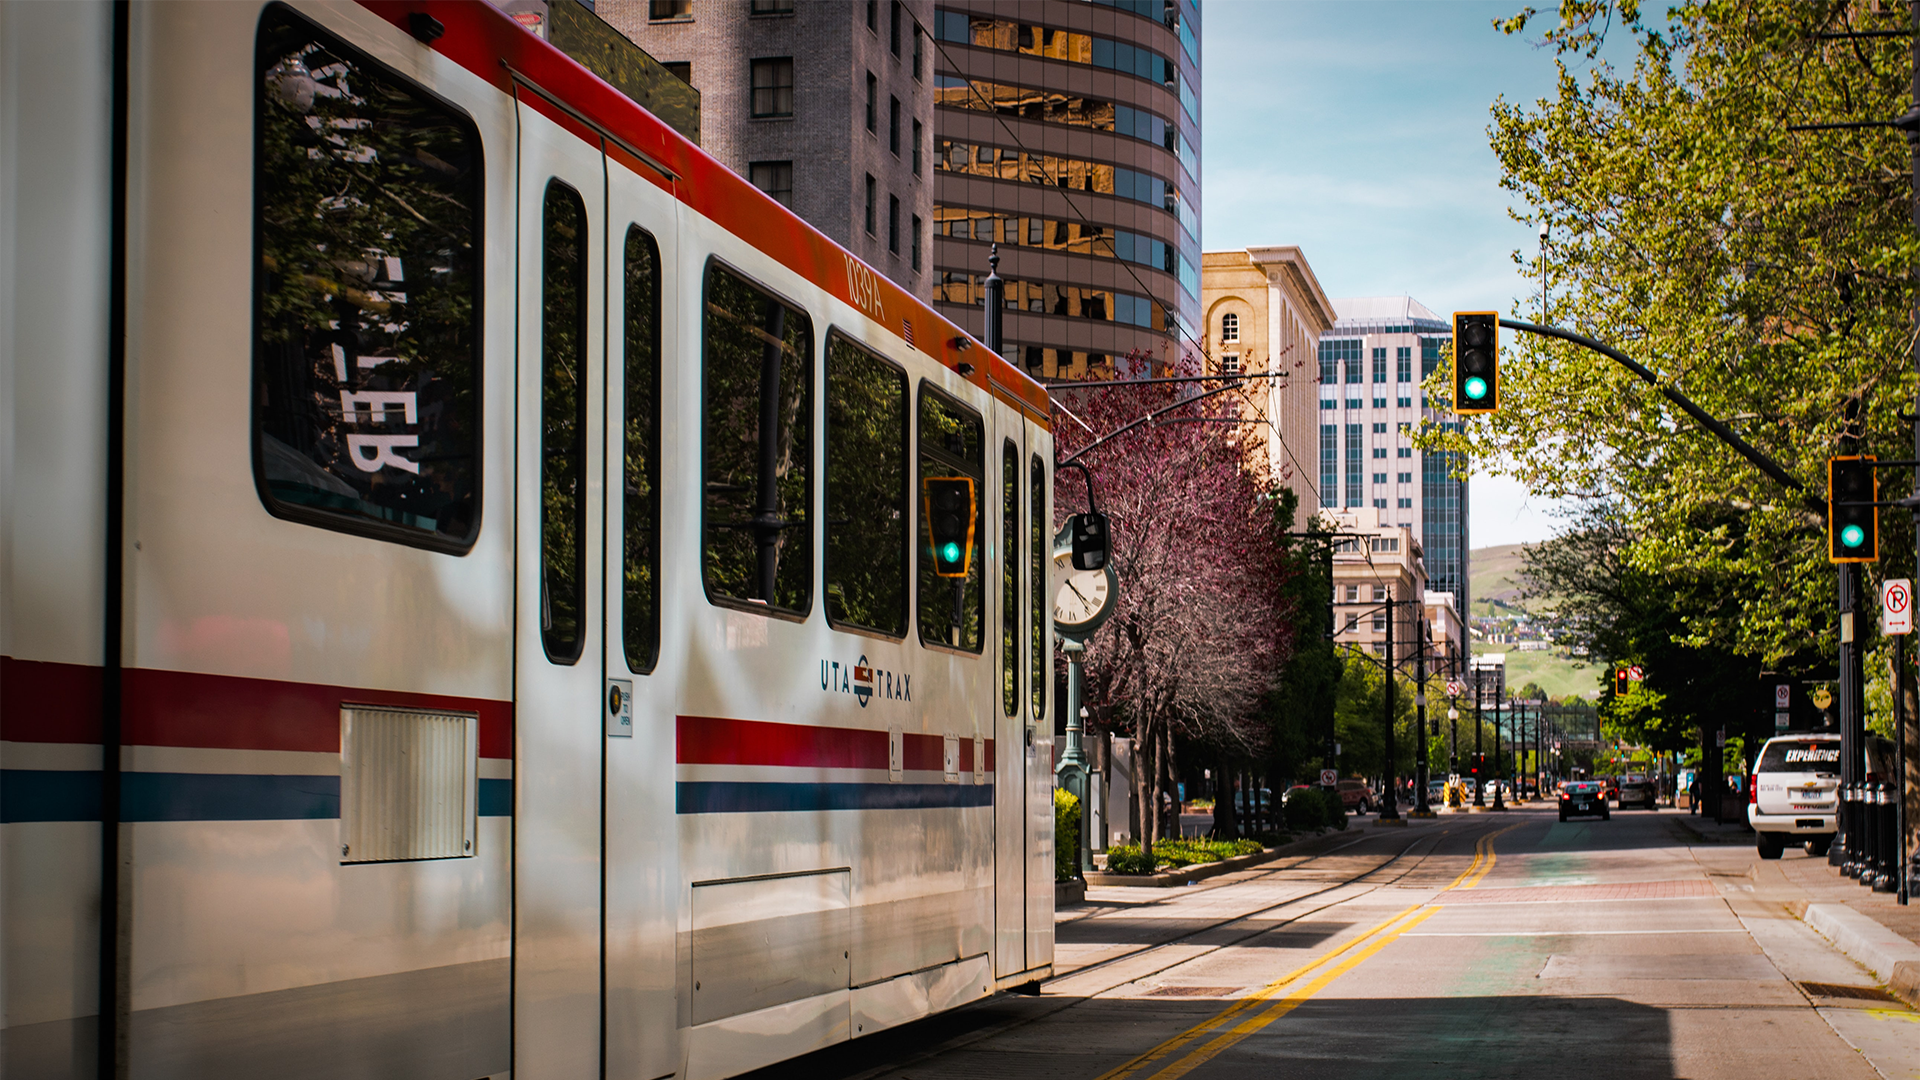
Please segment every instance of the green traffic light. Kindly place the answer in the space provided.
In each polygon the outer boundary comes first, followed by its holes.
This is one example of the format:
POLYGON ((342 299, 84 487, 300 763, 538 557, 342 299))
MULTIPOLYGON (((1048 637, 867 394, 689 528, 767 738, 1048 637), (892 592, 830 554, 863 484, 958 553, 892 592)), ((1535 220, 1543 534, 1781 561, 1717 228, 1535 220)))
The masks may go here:
POLYGON ((961 547, 957 543, 949 542, 942 549, 942 557, 944 562, 951 563, 955 563, 959 561, 961 557, 961 547))
POLYGON ((1863 545, 1865 538, 1864 530, 1858 524, 1848 524, 1841 529, 1840 538, 1842 545, 1848 548, 1858 548, 1863 545))
POLYGON ((1469 400, 1477 401, 1486 397, 1488 386, 1485 380, 1478 376, 1471 376, 1463 382, 1463 390, 1469 400))

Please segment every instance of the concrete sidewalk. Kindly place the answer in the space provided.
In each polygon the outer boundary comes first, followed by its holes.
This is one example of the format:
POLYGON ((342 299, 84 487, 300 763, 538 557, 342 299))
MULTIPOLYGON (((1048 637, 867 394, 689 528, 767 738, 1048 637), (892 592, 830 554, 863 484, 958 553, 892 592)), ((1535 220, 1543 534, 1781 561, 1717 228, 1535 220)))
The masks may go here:
POLYGON ((1840 873, 1823 858, 1787 856, 1777 864, 1786 879, 1808 894, 1805 904, 1794 903, 1794 912, 1851 958, 1874 972, 1896 995, 1920 1008, 1920 904, 1899 905, 1892 894, 1876 893, 1840 873))

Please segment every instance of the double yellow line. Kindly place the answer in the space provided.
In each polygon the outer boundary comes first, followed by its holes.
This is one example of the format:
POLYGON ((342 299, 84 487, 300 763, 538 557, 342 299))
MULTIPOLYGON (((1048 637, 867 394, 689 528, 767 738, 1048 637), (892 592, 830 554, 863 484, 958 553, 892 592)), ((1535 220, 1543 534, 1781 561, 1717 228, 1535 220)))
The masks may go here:
MULTIPOLYGON (((1100 1076, 1096 1080, 1131 1080, 1150 1076, 1157 1080, 1176 1080, 1276 1021, 1440 910, 1440 904, 1432 901, 1408 907, 1363 932, 1355 938, 1240 999, 1221 1012, 1100 1076)), ((1480 837, 1470 866, 1441 892, 1474 888, 1491 870, 1496 860, 1492 841, 1517 825, 1480 837)))

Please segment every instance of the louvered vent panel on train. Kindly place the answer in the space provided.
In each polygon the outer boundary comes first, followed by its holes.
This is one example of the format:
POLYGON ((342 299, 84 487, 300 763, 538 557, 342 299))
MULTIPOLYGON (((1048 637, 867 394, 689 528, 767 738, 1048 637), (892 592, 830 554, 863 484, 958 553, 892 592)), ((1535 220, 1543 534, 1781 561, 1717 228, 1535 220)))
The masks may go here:
POLYGON ((474 715, 347 706, 342 708, 341 862, 365 862, 453 858, 472 856, 476 831, 477 719, 474 715))

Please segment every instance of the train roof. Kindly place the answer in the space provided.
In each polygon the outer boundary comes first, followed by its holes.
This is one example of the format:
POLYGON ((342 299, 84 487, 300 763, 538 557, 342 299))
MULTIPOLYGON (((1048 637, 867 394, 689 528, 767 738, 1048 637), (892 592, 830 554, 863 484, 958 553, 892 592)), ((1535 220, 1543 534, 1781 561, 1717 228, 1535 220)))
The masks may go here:
POLYGON ((957 371, 963 363, 972 366, 965 379, 1022 410, 1032 422, 1050 426, 1051 402, 1044 386, 773 199, 606 82, 490 4, 473 0, 361 0, 362 6, 405 31, 414 12, 430 15, 445 25, 447 33, 426 45, 512 95, 517 85, 530 91, 519 98, 587 141, 599 143, 604 132, 606 153, 788 268, 823 287, 913 347, 957 371))

